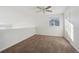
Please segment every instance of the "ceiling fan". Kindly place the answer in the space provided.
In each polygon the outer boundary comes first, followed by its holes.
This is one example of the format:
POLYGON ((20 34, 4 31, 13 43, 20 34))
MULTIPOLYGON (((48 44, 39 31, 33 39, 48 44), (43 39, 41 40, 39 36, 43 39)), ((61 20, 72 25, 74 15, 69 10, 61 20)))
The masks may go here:
POLYGON ((40 10, 37 12, 43 12, 43 13, 47 12, 51 12, 53 11, 49 9, 53 6, 38 6, 36 7, 40 10))

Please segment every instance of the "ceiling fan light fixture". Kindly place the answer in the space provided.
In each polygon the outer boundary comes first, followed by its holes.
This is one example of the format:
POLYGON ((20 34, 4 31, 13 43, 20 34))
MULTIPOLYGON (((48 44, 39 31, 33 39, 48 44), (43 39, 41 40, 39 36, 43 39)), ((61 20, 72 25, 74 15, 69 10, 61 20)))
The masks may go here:
POLYGON ((41 12, 45 13, 46 12, 52 12, 52 10, 48 10, 53 6, 37 6, 37 7, 40 11, 41 12))

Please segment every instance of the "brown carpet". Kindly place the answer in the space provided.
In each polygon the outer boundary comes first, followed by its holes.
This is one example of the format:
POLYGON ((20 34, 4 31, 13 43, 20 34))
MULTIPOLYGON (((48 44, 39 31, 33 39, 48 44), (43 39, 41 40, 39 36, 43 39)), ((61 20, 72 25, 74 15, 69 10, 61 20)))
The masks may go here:
POLYGON ((56 37, 41 35, 35 35, 31 37, 13 46, 1 52, 4 53, 72 53, 77 52, 70 44, 67 40, 62 37, 56 37))

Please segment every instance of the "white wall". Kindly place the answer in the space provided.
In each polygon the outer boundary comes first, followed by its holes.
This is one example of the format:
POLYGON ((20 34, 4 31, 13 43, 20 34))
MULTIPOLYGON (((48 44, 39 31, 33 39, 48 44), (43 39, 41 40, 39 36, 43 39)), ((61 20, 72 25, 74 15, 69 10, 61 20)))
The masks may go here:
POLYGON ((29 37, 37 33, 38 34, 44 35, 59 36, 63 36, 63 15, 62 14, 56 15, 59 16, 60 24, 60 26, 58 27, 50 27, 49 24, 49 19, 50 21, 49 16, 51 15, 47 15, 38 13, 31 8, 33 7, 0 7, 0 24, 1 26, 0 27, 4 25, 10 25, 13 27, 11 28, 10 28, 3 30, 1 28, 0 33, 0 50, 2 50, 15 44, 23 40, 24 39, 29 37))
POLYGON ((66 20, 65 23, 65 38, 67 38, 74 47, 79 51, 79 25, 78 27, 79 23, 79 7, 75 7, 77 6, 73 7, 69 7, 66 11, 64 15, 64 19, 66 20), (68 26, 68 24, 69 24, 69 25, 68 26))
POLYGON ((17 43, 22 41, 23 40, 28 38, 36 34, 35 32, 35 28, 34 27, 30 28, 22 28, 10 29, 6 29, 2 30, 4 29, 0 30, 0 51, 1 51, 17 43))
POLYGON ((28 38, 29 37, 30 37, 35 34, 35 21, 34 14, 31 10, 33 9, 29 9, 32 7, 0 7, 0 51, 13 45, 23 40, 28 38))
POLYGON ((61 14, 55 15, 59 17, 60 24, 61 25, 56 27, 52 26, 54 27, 49 26, 49 22, 51 14, 50 16, 50 14, 48 15, 43 14, 39 15, 39 16, 37 20, 37 25, 38 25, 37 29, 37 33, 43 35, 58 36, 63 36, 63 15, 61 14))
POLYGON ((24 27, 22 26, 26 27, 30 27, 28 26, 34 27, 35 26, 33 13, 32 12, 30 8, 32 7, 0 7, 0 24, 9 24, 13 26, 19 26, 24 27))

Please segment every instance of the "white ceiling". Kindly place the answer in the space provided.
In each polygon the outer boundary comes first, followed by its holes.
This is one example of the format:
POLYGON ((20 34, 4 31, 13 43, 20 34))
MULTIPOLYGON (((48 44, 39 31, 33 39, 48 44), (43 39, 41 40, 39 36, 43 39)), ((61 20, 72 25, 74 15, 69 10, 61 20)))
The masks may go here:
MULTIPOLYGON (((65 6, 52 6, 52 8, 50 8, 53 12, 53 14, 59 14, 64 13, 64 12, 67 7, 65 6)), ((19 11, 21 8, 21 11, 26 12, 28 12, 29 9, 30 12, 34 12, 37 13, 38 9, 37 10, 36 6, 30 6, 28 7, 18 7, 20 8, 19 11)))
POLYGON ((65 6, 56 6, 52 7, 52 9, 54 14, 59 14, 64 13, 64 12, 67 7, 65 6))
MULTIPOLYGON (((20 6, 22 7, 18 6, 20 7, 9 7, 12 9, 18 12, 21 12, 23 14, 24 13, 25 14, 30 13, 28 14, 35 13, 39 13, 37 11, 39 10, 35 7, 37 6, 20 6)), ((51 14, 59 14, 64 13, 64 12, 67 7, 65 6, 52 6, 51 10, 53 10, 53 13, 51 14)))
MULTIPOLYGON (((13 6, 15 7, 10 6, 8 7, 0 7, 0 11, 1 9, 3 11, 4 9, 4 13, 7 12, 11 12, 11 13, 15 11, 15 13, 18 13, 20 15, 26 15, 27 16, 40 14, 41 12, 38 13, 37 11, 39 10, 35 7, 37 6, 15 6, 17 7, 13 6)), ((64 12, 67 7, 65 6, 52 6, 51 10, 53 10, 53 13, 50 14, 58 14, 64 13, 64 12)), ((47 13, 49 14, 51 13, 47 13)))

